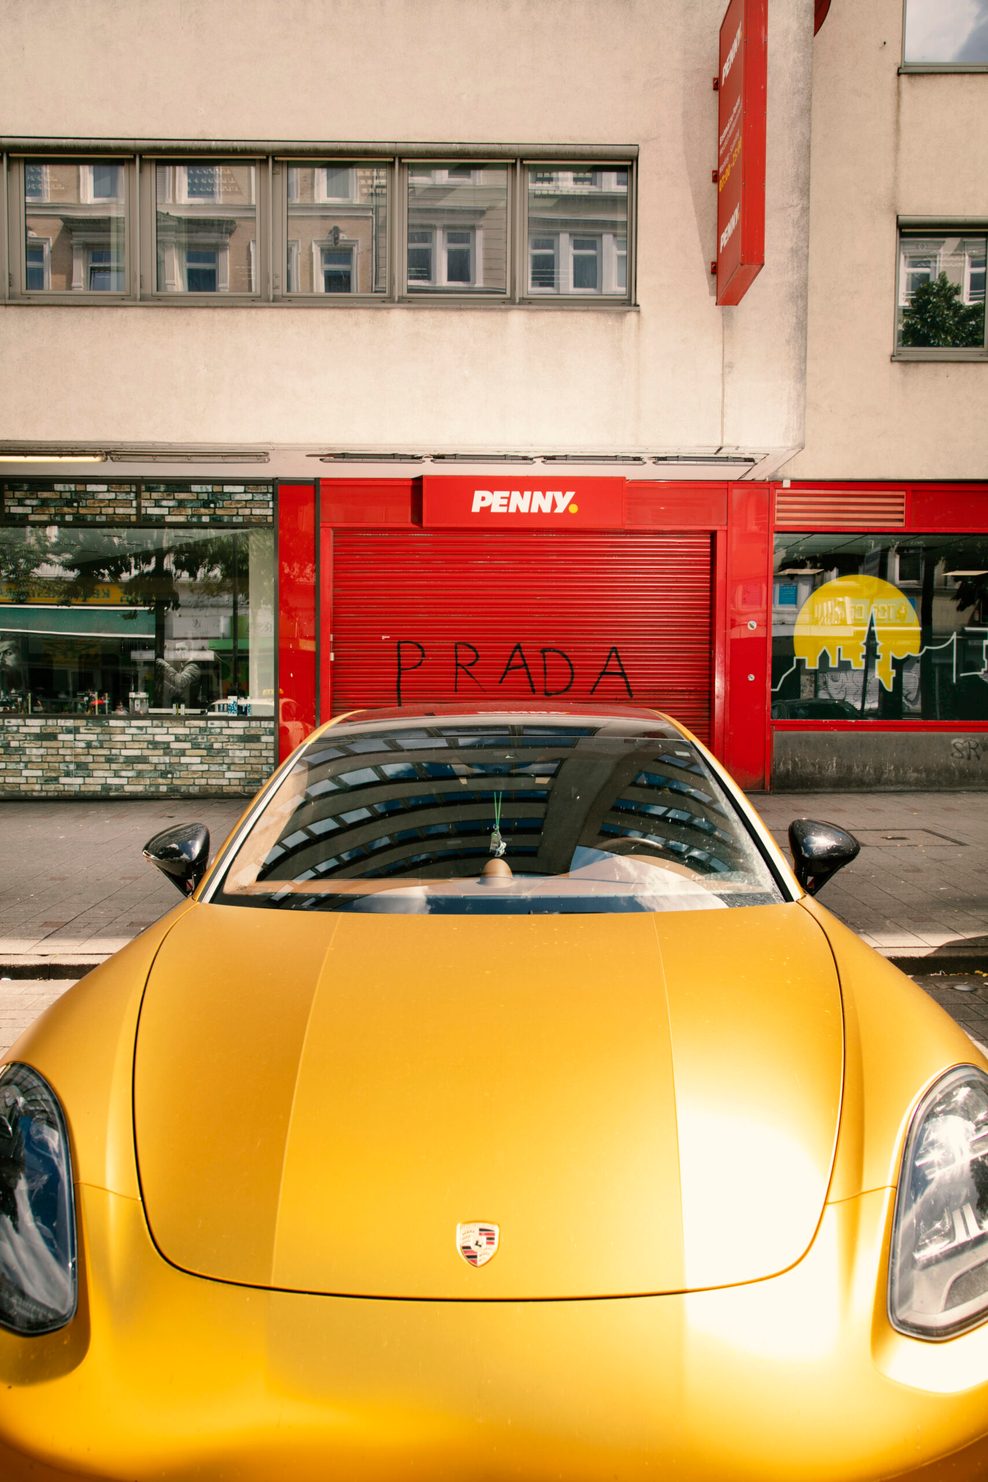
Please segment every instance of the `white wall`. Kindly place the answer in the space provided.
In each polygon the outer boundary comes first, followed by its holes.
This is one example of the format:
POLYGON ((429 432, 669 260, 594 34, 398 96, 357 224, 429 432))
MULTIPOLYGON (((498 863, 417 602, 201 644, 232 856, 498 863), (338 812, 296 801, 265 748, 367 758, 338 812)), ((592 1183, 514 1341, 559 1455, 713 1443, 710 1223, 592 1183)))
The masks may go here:
POLYGON ((988 471, 985 417, 987 363, 894 361, 897 217, 963 217, 988 221, 988 75, 897 75, 901 54, 902 0, 835 0, 814 48, 806 448, 782 471, 793 478, 906 478, 983 479, 988 471))
POLYGON ((768 262, 740 308, 717 310, 709 264, 715 252, 716 37, 726 0, 213 0, 37 0, 6 8, 0 66, 3 129, 8 137, 583 143, 639 146, 638 309, 589 311, 530 308, 180 308, 16 306, 0 310, 0 440, 252 443, 425 449, 712 450, 723 445, 781 457, 802 442, 812 0, 771 0, 768 262))

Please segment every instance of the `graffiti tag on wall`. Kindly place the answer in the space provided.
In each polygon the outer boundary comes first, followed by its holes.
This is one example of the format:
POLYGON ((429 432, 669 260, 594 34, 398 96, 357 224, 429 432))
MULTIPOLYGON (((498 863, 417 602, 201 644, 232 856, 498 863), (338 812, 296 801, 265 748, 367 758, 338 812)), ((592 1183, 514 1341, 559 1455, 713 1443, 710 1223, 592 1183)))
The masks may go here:
POLYGON ((575 690, 577 694, 595 696, 599 689, 602 698, 635 698, 632 685, 617 645, 612 645, 588 666, 584 660, 582 675, 577 663, 564 649, 554 646, 532 647, 517 641, 505 655, 495 658, 491 669, 491 654, 484 655, 471 641, 459 640, 431 651, 416 639, 402 639, 395 642, 394 683, 396 703, 402 705, 407 677, 417 671, 426 670, 451 682, 452 693, 465 696, 496 693, 506 687, 515 688, 520 681, 533 696, 548 698, 564 696, 575 690), (488 674, 488 684, 483 682, 477 669, 488 674))

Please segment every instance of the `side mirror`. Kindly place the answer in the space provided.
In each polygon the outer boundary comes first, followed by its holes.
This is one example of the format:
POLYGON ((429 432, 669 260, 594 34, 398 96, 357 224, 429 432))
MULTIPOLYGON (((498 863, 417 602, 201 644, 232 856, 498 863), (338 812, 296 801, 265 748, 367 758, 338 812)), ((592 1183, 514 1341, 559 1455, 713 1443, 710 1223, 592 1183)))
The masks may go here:
POLYGON ((186 824, 167 829, 153 836, 143 848, 144 857, 157 866, 184 896, 190 895, 205 875, 208 862, 210 842, 208 829, 203 824, 186 824))
POLYGON ((808 893, 815 894, 840 868, 849 863, 858 855, 860 848, 858 841, 848 832, 831 824, 802 818, 794 820, 789 827, 788 834, 797 880, 808 893))

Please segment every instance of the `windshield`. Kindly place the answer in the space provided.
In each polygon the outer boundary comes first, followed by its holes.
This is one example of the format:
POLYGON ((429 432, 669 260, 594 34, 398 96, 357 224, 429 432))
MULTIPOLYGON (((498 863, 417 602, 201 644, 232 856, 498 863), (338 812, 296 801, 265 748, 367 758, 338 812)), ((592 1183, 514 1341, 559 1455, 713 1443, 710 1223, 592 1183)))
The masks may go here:
POLYGON ((213 898, 221 903, 291 909, 420 914, 527 914, 691 910, 778 902, 782 893, 741 816, 696 749, 673 727, 660 721, 515 718, 341 725, 314 739, 304 748, 236 851, 213 898))

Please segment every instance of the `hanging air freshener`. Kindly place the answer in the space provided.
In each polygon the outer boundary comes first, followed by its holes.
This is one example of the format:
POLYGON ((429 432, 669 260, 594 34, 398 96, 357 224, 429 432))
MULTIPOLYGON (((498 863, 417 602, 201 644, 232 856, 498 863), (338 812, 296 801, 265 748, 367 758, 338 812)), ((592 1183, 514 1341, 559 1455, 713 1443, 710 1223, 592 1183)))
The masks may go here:
POLYGON ((499 859, 505 855, 507 846, 500 832, 501 807, 503 794, 497 793, 494 798, 494 827, 491 834, 490 843, 490 854, 499 859))

